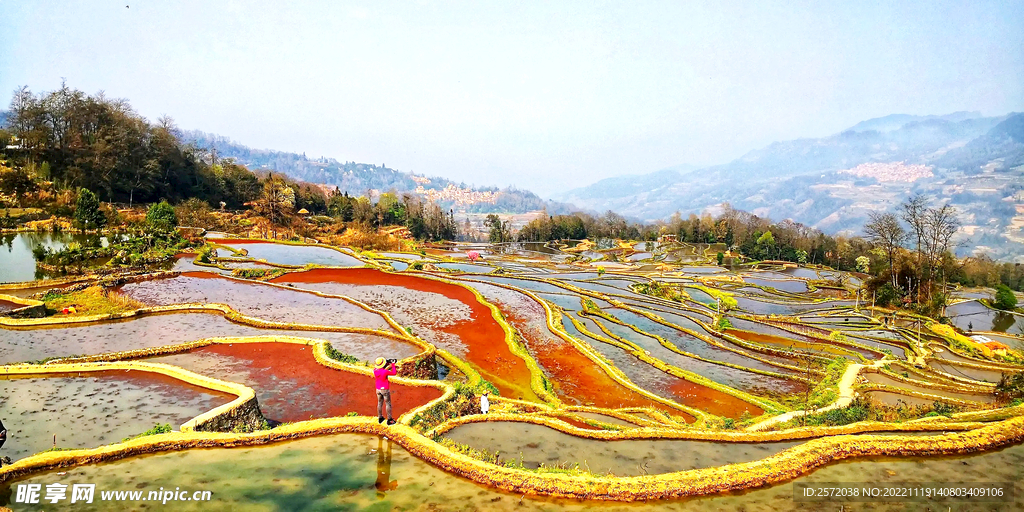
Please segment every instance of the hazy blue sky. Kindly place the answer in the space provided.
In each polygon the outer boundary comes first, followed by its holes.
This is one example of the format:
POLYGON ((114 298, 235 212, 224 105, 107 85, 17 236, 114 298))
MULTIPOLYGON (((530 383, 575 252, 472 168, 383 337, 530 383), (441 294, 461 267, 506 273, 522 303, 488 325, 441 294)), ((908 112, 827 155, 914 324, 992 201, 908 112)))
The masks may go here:
POLYGON ((61 3, 0 0, 0 92, 8 94, 21 84, 37 92, 56 88, 64 76, 72 87, 129 99, 139 112, 152 119, 167 113, 181 126, 222 134, 248 145, 378 164, 480 184, 513 184, 546 194, 616 175, 644 173, 679 164, 719 164, 776 140, 829 135, 865 119, 894 113, 935 114, 971 109, 994 115, 1024 109, 1024 2, 721 2, 321 2, 137 2, 133 0, 61 3))

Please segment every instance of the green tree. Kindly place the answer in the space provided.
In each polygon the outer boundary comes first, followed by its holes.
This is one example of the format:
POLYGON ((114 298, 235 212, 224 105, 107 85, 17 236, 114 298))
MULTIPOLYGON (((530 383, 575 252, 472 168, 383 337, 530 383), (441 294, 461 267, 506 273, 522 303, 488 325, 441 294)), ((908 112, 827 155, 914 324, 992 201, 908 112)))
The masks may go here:
POLYGON ((773 234, 770 230, 765 232, 756 240, 756 245, 758 249, 759 256, 763 259, 767 259, 771 258, 775 245, 775 239, 773 234))
POLYGON ((870 258, 862 255, 855 259, 857 271, 864 273, 869 272, 870 268, 870 258))
POLYGON ((901 295, 900 291, 888 283, 886 283, 879 287, 876 294, 875 304, 882 307, 885 307, 898 302, 901 295))
POLYGON ((146 222, 150 229, 158 233, 168 233, 174 230, 177 225, 177 219, 175 211, 171 205, 165 201, 152 205, 149 209, 146 216, 146 222))
POLYGON ((351 222, 353 219, 353 207, 354 199, 349 197, 346 191, 343 195, 337 188, 329 197, 327 203, 328 214, 344 222, 351 222))
POLYGON ((82 229, 97 229, 101 227, 105 224, 106 218, 100 210, 100 202, 96 195, 86 188, 81 188, 79 191, 74 214, 74 219, 82 229))
POLYGON ((716 255, 718 265, 722 265, 724 260, 724 254, 720 252, 716 255))
POLYGON ((501 243, 511 241, 511 235, 508 221, 502 221, 496 214, 488 214, 485 219, 484 225, 489 228, 489 241, 493 243, 501 243))
POLYGON ((1016 297, 1008 286, 1001 284, 997 287, 994 299, 992 303, 994 307, 1003 310, 1011 310, 1015 308, 1017 303, 1016 297))

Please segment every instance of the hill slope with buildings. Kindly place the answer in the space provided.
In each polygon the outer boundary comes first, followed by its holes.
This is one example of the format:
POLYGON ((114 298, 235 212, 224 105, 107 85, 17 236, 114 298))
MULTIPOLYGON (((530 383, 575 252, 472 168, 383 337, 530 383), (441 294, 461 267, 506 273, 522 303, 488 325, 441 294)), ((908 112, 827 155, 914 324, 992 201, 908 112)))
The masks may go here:
POLYGON ((231 158, 256 171, 278 172, 295 179, 320 185, 327 190, 334 190, 351 195, 374 195, 392 190, 398 193, 413 193, 437 202, 444 207, 467 213, 521 213, 546 209, 553 212, 571 211, 573 206, 544 200, 532 192, 515 188, 475 187, 438 177, 427 177, 393 169, 381 164, 346 162, 326 157, 308 157, 304 154, 251 148, 223 136, 197 131, 186 131, 183 136, 198 147, 215 154, 217 158, 231 158))
POLYGON ((937 202, 950 202, 962 212, 964 252, 977 250, 1002 259, 1024 260, 1024 113, 988 118, 976 113, 961 112, 943 116, 919 116, 897 115, 865 121, 833 136, 777 142, 726 164, 677 173, 660 172, 633 178, 638 183, 650 185, 640 190, 627 189, 625 193, 615 192, 614 178, 558 195, 554 198, 598 211, 610 210, 646 220, 665 219, 677 211, 685 215, 728 203, 733 207, 776 219, 791 219, 832 233, 855 232, 863 226, 870 211, 891 210, 914 193, 924 193, 937 202))

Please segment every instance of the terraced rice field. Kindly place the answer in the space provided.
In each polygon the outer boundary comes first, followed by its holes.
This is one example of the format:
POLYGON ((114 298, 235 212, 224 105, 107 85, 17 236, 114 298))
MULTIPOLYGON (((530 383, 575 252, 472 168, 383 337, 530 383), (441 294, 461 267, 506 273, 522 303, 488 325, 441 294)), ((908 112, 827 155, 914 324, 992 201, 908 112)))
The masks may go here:
MULTIPOLYGON (((631 498, 667 509, 769 509, 792 497, 793 481, 857 481, 892 470, 901 478, 1005 476, 1007 463, 1020 463, 1021 407, 995 393, 999 379, 1024 370, 1013 358, 978 350, 921 322, 857 303, 855 283, 821 290, 821 280, 839 277, 832 269, 790 266, 718 267, 702 245, 603 242, 582 252, 558 244, 458 245, 407 252, 362 253, 348 249, 220 237, 215 266, 199 265, 185 252, 164 272, 129 277, 113 290, 145 306, 125 317, 16 319, 1 316, 15 306, 2 296, 33 296, 65 284, 0 286, 0 415, 11 436, 0 452, 15 463, 0 469, 0 506, 8 506, 13 486, 55 478, 58 458, 68 482, 90 479, 107 486, 188 485, 206 481, 215 493, 213 508, 439 508, 460 499, 479 509, 603 509, 606 502, 552 499, 554 475, 571 475, 558 487, 593 481, 594 489, 620 488, 624 494, 595 496, 574 490, 564 492, 585 500, 631 498), (1002 451, 950 459, 861 458, 835 465, 804 463, 807 452, 830 458, 855 439, 891 448, 863 452, 926 455, 943 441, 981 451, 1010 445, 1002 451), (400 360, 392 388, 395 426, 378 424, 372 369, 377 356, 400 360), (190 431, 142 437, 135 452, 116 448, 90 459, 71 449, 108 447, 166 422, 175 430, 199 416, 213 418, 203 429, 233 432, 230 438, 190 431), (741 463, 755 464, 760 483, 744 479, 736 488, 763 487, 740 495, 718 494, 717 478, 741 478, 741 463), (283 269, 268 282, 227 276, 236 268, 283 269), (678 494, 712 494, 699 500, 666 501, 651 488, 678 494), (489 391, 490 411, 482 415, 479 397, 489 391), (483 255, 483 261, 468 263, 469 249, 483 255), (147 371, 154 364, 170 373, 147 371), (590 261, 569 259, 578 252, 590 261)), ((1013 322, 969 299, 949 308, 955 326, 982 331, 1017 349, 1013 322)))

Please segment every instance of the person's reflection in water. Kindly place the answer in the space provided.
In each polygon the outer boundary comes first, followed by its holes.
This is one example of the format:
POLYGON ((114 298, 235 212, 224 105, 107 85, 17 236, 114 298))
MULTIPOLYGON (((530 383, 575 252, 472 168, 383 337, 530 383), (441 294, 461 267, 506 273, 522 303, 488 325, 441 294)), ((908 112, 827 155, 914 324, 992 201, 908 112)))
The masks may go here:
MULTIPOLYGON (((0 422, 0 448, 2 448, 6 441, 7 435, 7 431, 1 419, 0 422)), ((5 462, 4 457, 0 457, 0 467, 2 467, 5 462)))
POLYGON ((390 480, 392 453, 392 441, 387 439, 386 453, 383 445, 384 441, 384 437, 378 437, 378 444, 377 477, 375 485, 377 492, 377 496, 382 499, 385 497, 387 491, 393 490, 397 488, 399 482, 390 480))

